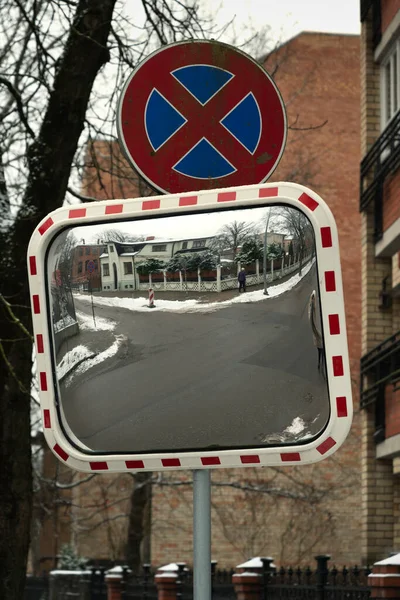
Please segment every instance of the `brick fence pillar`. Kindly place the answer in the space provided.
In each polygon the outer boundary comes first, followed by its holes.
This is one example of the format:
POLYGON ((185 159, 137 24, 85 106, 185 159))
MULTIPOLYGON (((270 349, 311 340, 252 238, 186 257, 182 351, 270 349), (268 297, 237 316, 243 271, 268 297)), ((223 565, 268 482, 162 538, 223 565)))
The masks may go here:
POLYGON ((122 586, 123 572, 122 567, 118 566, 106 572, 105 579, 106 584, 107 588, 107 600, 122 600, 122 586))
POLYGON ((157 589, 158 595, 158 600, 177 600, 177 579, 178 577, 176 573, 167 572, 165 573, 160 573, 155 576, 155 581, 157 589))
POLYGON ((371 589, 371 599, 380 599, 389 598, 392 600, 400 600, 400 554, 396 554, 384 560, 377 562, 373 565, 372 573, 368 577, 368 583, 371 589))
POLYGON ((250 571, 232 575, 232 580, 237 600, 262 600, 262 575, 250 571))
POLYGON ((263 595, 263 591, 267 586, 271 575, 276 569, 272 557, 256 557, 236 566, 237 573, 232 576, 232 580, 237 598, 237 600, 262 600, 263 595))

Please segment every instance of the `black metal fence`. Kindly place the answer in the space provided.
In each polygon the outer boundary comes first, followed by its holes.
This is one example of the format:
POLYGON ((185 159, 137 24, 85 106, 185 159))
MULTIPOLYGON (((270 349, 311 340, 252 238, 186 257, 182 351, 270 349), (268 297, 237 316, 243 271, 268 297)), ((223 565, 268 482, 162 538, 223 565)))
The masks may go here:
POLYGON ((369 567, 361 568, 355 566, 349 569, 345 567, 339 570, 334 565, 330 570, 328 567, 329 555, 320 555, 315 558, 317 565, 313 571, 310 567, 302 568, 281 568, 277 570, 273 568, 270 559, 263 559, 262 577, 263 581, 263 600, 368 600, 370 596, 370 590, 367 580, 370 571, 369 567))
MULTIPOLYGON (((356 566, 350 568, 344 567, 338 570, 335 566, 328 568, 329 555, 316 556, 316 565, 314 569, 310 567, 302 568, 282 567, 276 569, 271 558, 261 559, 262 565, 257 571, 261 576, 261 600, 369 600, 370 594, 367 579, 370 572, 368 567, 360 568, 356 566)), ((128 567, 122 567, 122 600, 157 600, 157 590, 154 579, 156 572, 152 570, 150 565, 145 564, 139 574, 132 574, 128 567)), ((212 600, 236 600, 232 577, 234 570, 217 570, 215 562, 212 566, 212 600)), ((106 567, 90 567, 91 575, 88 582, 89 593, 84 595, 92 600, 107 600, 107 588, 104 580, 106 567)), ((178 563, 177 582, 177 600, 193 600, 193 571, 183 563, 178 563)), ((49 600, 48 578, 27 577, 24 600, 49 600)), ((80 599, 78 587, 73 597, 80 599)))
POLYGON ((27 578, 25 587, 24 600, 47 600, 48 596, 49 582, 48 577, 35 577, 29 575, 27 578))

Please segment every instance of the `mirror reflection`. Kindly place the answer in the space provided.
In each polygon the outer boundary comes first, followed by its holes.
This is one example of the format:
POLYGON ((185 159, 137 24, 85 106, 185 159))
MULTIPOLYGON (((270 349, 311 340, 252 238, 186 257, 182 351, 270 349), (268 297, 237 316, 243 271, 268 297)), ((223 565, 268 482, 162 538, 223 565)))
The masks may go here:
POLYGON ((278 206, 126 221, 72 227, 62 232, 52 243, 46 260, 60 416, 67 436, 83 450, 112 453, 238 448, 300 443, 317 435, 325 426, 330 414, 313 229, 306 216, 295 208, 278 206))

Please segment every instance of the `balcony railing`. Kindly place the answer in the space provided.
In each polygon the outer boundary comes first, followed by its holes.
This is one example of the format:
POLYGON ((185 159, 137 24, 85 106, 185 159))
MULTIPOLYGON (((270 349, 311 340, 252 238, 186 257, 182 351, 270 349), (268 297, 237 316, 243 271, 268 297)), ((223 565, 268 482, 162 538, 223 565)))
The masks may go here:
POLYGON ((366 209, 373 199, 375 201, 376 233, 376 242, 382 235, 382 217, 383 213, 382 208, 383 184, 386 177, 400 166, 400 110, 373 145, 361 163, 360 176, 360 210, 362 211, 366 209))
POLYGON ((384 392, 385 386, 389 383, 396 384, 400 379, 400 330, 397 333, 385 340, 368 353, 361 358, 360 397, 360 405, 362 409, 378 400, 384 399, 384 392), (368 384, 365 384, 365 378, 368 378, 368 384))

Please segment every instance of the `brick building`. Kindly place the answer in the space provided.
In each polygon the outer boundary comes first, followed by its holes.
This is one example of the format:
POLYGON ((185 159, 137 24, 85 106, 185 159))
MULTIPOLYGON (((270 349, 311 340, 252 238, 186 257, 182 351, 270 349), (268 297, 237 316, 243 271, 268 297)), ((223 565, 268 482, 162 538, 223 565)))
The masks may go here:
POLYGON ((92 291, 96 291, 101 290, 100 257, 105 247, 103 244, 82 244, 75 246, 72 255, 71 283, 73 287, 80 287, 83 289, 87 289, 90 284, 92 291), (91 271, 88 267, 89 262, 92 262, 95 270, 91 271))
MULTIPOLYGON (((290 129, 285 154, 271 181, 287 180, 310 186, 326 200, 336 218, 339 232, 355 411, 354 425, 346 443, 333 457, 315 465, 280 469, 221 470, 213 472, 213 555, 221 567, 234 565, 252 555, 271 555, 280 563, 308 563, 315 554, 329 552, 337 564, 359 563, 361 552, 361 519, 359 379, 361 314, 361 279, 359 189, 360 137, 359 36, 302 33, 283 45, 265 60, 266 69, 273 74, 287 107, 290 129), (242 484, 252 489, 257 486, 264 491, 257 493, 240 488, 242 484)), ((80 504, 81 512, 93 526, 89 535, 76 529, 72 535, 82 555, 104 557, 122 555, 127 525, 127 513, 132 479, 125 475, 117 477, 103 476, 73 489, 75 521, 80 504), (93 509, 93 518, 87 515, 93 509), (105 513, 107 518, 99 525, 105 513)), ((185 484, 191 473, 171 472, 159 479, 152 489, 151 561, 154 565, 179 560, 192 561, 192 510, 191 487, 185 484)), ((88 154, 88 162, 82 193, 99 199, 137 196, 151 193, 127 166, 117 146, 105 141, 95 141, 88 154), (103 162, 105 166, 99 185, 96 173, 103 162)))
POLYGON ((362 118, 361 137, 362 149, 360 207, 362 218, 362 348, 361 371, 362 446, 362 485, 363 521, 362 557, 369 561, 379 558, 398 548, 400 541, 400 354, 400 135, 400 0, 361 1, 361 100, 362 118))

